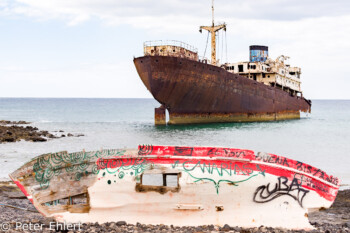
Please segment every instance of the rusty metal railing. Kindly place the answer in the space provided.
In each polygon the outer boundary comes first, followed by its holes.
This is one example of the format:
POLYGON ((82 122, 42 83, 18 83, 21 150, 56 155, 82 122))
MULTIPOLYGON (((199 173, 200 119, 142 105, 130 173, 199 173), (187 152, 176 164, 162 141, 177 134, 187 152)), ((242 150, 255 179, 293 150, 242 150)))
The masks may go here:
POLYGON ((157 40, 155 41, 148 41, 144 42, 144 49, 145 47, 156 46, 176 46, 184 48, 195 53, 198 53, 198 49, 196 48, 195 47, 183 42, 175 40, 157 40))

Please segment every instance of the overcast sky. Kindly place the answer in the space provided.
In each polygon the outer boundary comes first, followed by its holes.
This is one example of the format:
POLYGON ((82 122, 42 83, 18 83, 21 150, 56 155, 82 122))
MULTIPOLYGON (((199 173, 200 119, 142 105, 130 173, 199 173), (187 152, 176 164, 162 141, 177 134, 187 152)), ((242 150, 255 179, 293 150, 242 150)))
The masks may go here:
MULTIPOLYGON (((198 30, 200 25, 208 25, 211 21, 211 0, 46 0, 0 0, 0 97, 125 97, 150 98, 151 96, 140 80, 133 64, 133 57, 142 56, 144 41, 172 39, 184 41, 198 48, 202 57, 206 43, 207 33, 200 34, 198 30)), ((348 72, 348 59, 350 52, 350 0, 324 0, 215 0, 215 21, 227 23, 228 61, 233 62, 249 60, 249 45, 257 44, 269 46, 270 57, 274 59, 281 54, 290 56, 290 65, 302 67, 302 87, 305 97, 313 99, 350 99, 350 78, 348 72)), ((226 55, 219 53, 218 57, 226 61, 226 55)), ((224 34, 220 34, 220 41, 224 34)))

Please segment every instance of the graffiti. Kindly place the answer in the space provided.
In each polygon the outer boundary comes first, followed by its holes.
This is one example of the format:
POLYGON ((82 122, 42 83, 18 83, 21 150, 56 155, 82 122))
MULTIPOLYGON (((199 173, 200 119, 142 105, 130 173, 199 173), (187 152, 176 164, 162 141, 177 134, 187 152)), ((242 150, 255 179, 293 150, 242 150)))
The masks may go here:
POLYGON ((249 150, 245 150, 229 148, 225 148, 203 147, 189 147, 167 146, 159 146, 143 145, 139 145, 138 150, 139 148, 139 155, 147 155, 151 154, 158 155, 193 156, 204 156, 215 157, 213 156, 228 157, 240 158, 253 159, 254 157, 254 152, 249 150))
MULTIPOLYGON (((136 180, 139 181, 139 176, 146 170, 151 169, 154 165, 153 163, 143 158, 112 158, 108 159, 99 159, 97 162, 98 166, 98 170, 102 170, 106 171, 103 174, 106 172, 109 174, 113 174, 118 173, 118 177, 119 179, 123 179, 126 175, 126 174, 130 174, 130 176, 135 176, 136 180)), ((115 179, 113 183, 116 183, 115 179)), ((110 184, 109 181, 108 184, 110 184)))
POLYGON ((295 168, 299 171, 307 173, 313 176, 317 177, 335 185, 339 185, 339 179, 335 177, 327 175, 326 173, 321 170, 311 166, 307 164, 305 164, 299 161, 295 161, 295 168))
POLYGON ((330 193, 330 191, 329 186, 326 185, 319 181, 303 175, 299 174, 295 174, 294 177, 294 178, 299 180, 300 181, 300 185, 304 185, 314 190, 318 190, 325 193, 330 193))
POLYGON ((183 170, 187 171, 191 171, 197 168, 198 166, 202 172, 203 173, 207 172, 209 174, 213 174, 215 171, 219 176, 223 176, 225 174, 229 174, 227 175, 232 176, 232 174, 237 175, 249 175, 253 173, 253 169, 249 167, 251 165, 249 164, 228 163, 222 163, 218 165, 217 163, 210 162, 206 162, 198 161, 193 167, 189 168, 185 167, 187 163, 191 163, 193 161, 188 161, 183 163, 183 170))
POLYGON ((241 158, 245 158, 246 156, 246 151, 242 150, 231 149, 225 148, 210 148, 207 154, 209 156, 219 156, 228 157, 241 158))
POLYGON ((151 145, 139 145, 138 148, 139 151, 138 152, 139 155, 150 155, 153 151, 153 146, 151 145))
POLYGON ((108 172, 109 174, 113 174, 117 172, 119 172, 118 176, 122 179, 125 174, 121 171, 124 170, 131 170, 131 174, 137 176, 141 174, 146 170, 151 168, 154 164, 150 162, 143 158, 112 158, 110 159, 99 159, 97 162, 99 171, 100 170, 104 170, 108 172))
POLYGON ((265 176, 265 170, 262 170, 259 165, 252 164, 246 163, 235 163, 229 162, 223 163, 219 161, 214 162, 202 161, 198 161, 186 160, 181 163, 178 159, 171 165, 173 169, 177 168, 185 172, 194 179, 194 182, 205 181, 213 182, 217 194, 219 194, 220 183, 228 183, 236 186, 240 183, 247 181, 259 174, 265 176), (228 179, 222 179, 219 177, 228 176, 230 177, 234 175, 243 175, 248 177, 241 180, 235 181, 228 179), (207 177, 198 177, 198 175, 194 175, 194 170, 201 171, 202 174, 206 176, 210 175, 211 178, 207 177), (253 174, 254 170, 258 171, 258 174, 253 174))
POLYGON ((261 161, 269 163, 278 164, 289 167, 288 159, 284 157, 279 156, 271 154, 261 153, 259 151, 258 155, 256 155, 255 159, 259 161, 261 161))
POLYGON ((271 154, 263 153, 259 152, 258 155, 255 156, 255 160, 260 161, 262 161, 268 163, 277 164, 288 167, 296 169, 301 172, 303 172, 309 174, 309 175, 317 177, 335 185, 339 185, 339 181, 338 178, 331 176, 327 175, 326 173, 321 170, 311 166, 307 164, 302 163, 302 162, 289 159, 288 159, 284 157, 271 154))
POLYGON ((193 160, 182 160, 180 163, 180 160, 177 160, 172 163, 172 169, 179 168, 187 172, 193 171, 198 167, 203 173, 207 173, 211 175, 215 173, 220 176, 227 175, 231 176, 234 175, 249 175, 256 171, 265 176, 265 170, 261 168, 258 164, 246 163, 239 162, 223 161, 218 160, 218 161, 193 160))
POLYGON ((63 171, 69 174, 70 178, 79 181, 83 176, 97 175, 99 171, 96 164, 94 162, 96 158, 108 157, 112 157, 124 155, 125 150, 101 150, 103 151, 85 152, 83 151, 74 153, 60 152, 51 154, 43 155, 37 158, 33 166, 34 177, 36 181, 40 184, 41 189, 47 189, 50 184, 50 180, 55 176, 61 175, 63 171))
POLYGON ((300 161, 296 161, 296 164, 297 170, 302 171, 308 173, 312 173, 312 166, 308 165, 303 166, 305 165, 301 162, 300 161))
POLYGON ((248 159, 252 161, 259 161, 278 165, 290 168, 293 168, 324 180, 337 186, 340 184, 338 178, 328 175, 324 172, 319 169, 313 167, 309 165, 277 155, 259 152, 256 156, 252 150, 246 150, 230 148, 201 147, 185 147, 163 146, 159 146, 143 145, 139 147, 139 154, 144 155, 153 154, 158 156, 173 155, 179 155, 197 157, 206 157, 204 156, 213 157, 229 157, 241 159, 248 159))
POLYGON ((298 202, 301 207, 303 207, 303 200, 306 195, 309 191, 310 190, 303 189, 298 181, 298 179, 294 178, 289 186, 288 182, 288 178, 281 176, 283 177, 279 177, 277 183, 273 184, 276 186, 271 190, 270 187, 270 183, 266 185, 259 186, 256 190, 254 194, 253 200, 258 203, 264 203, 269 202, 279 197, 284 196, 286 195, 291 197, 298 202))
POLYGON ((174 155, 187 156, 192 156, 193 148, 194 147, 175 147, 174 151, 174 155))
POLYGON ((225 180, 221 179, 217 181, 213 180, 215 179, 207 178, 199 178, 194 176, 190 173, 188 171, 188 173, 195 181, 193 182, 197 182, 206 180, 214 183, 214 186, 216 190, 216 193, 219 194, 220 183, 223 182, 225 182, 231 184, 235 186, 239 186, 236 184, 241 183, 247 181, 254 177, 258 175, 259 174, 255 174, 245 179, 237 181, 233 181, 224 179, 225 180))

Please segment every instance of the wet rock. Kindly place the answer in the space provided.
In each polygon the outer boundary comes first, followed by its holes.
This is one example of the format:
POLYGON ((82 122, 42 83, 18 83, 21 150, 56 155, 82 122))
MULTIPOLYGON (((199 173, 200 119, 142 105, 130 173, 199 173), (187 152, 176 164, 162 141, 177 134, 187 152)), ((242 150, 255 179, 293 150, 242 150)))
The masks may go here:
POLYGON ((236 226, 231 228, 233 229, 231 230, 238 232, 240 232, 241 228, 236 226))
POLYGON ((119 221, 115 224, 118 226, 122 226, 126 225, 126 222, 124 221, 119 221))
POLYGON ((227 224, 226 224, 219 230, 225 231, 226 232, 231 230, 231 227, 227 224))
MULTIPOLYGON (((18 122, 2 121, 0 121, 0 133, 0 143, 16 142, 17 141, 23 140, 27 141, 40 142, 47 141, 46 137, 50 138, 55 136, 46 131, 38 131, 40 130, 36 127, 30 126, 23 127, 25 126, 20 126, 16 125, 18 122), (5 123, 16 123, 16 124, 10 125, 5 123)), ((28 122, 20 121, 19 120, 19 123, 23 124, 28 122)))
POLYGON ((48 140, 46 139, 38 136, 34 136, 29 139, 29 140, 35 142, 44 142, 48 140))
POLYGON ((2 138, 2 142, 15 142, 16 140, 16 138, 14 137, 9 136, 5 136, 2 138))

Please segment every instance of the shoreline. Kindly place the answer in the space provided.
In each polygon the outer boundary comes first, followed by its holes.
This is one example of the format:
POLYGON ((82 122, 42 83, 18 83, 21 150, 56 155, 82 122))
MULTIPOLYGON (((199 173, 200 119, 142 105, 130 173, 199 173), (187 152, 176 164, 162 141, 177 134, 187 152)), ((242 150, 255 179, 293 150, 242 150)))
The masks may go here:
MULTIPOLYGON (((148 225, 140 223, 134 224, 128 224, 121 219, 114 222, 100 224, 96 223, 82 223, 79 230, 77 229, 69 232, 84 232, 86 231, 93 232, 168 232, 239 232, 243 233, 256 232, 350 232, 350 189, 339 191, 336 199, 331 208, 325 210, 309 213, 309 221, 316 229, 310 231, 298 230, 289 230, 278 228, 271 228, 262 226, 258 228, 243 228, 235 226, 233 223, 222 226, 207 225, 201 226, 190 226, 182 227, 162 225, 148 225)), ((45 217, 36 211, 32 204, 23 194, 12 181, 0 182, 0 224, 6 224, 15 232, 26 232, 28 231, 16 228, 16 223, 29 224, 41 224, 42 228, 39 232, 50 232, 51 226, 56 224, 54 219, 45 217)))
POLYGON ((32 122, 20 121, 16 121, 0 120, 0 144, 5 143, 11 143, 18 142, 22 140, 33 142, 45 142, 50 139, 54 139, 64 137, 78 137, 85 136, 82 134, 78 134, 74 135, 70 133, 64 134, 64 131, 62 130, 51 132, 44 130, 40 130, 36 127, 31 126, 32 122))

